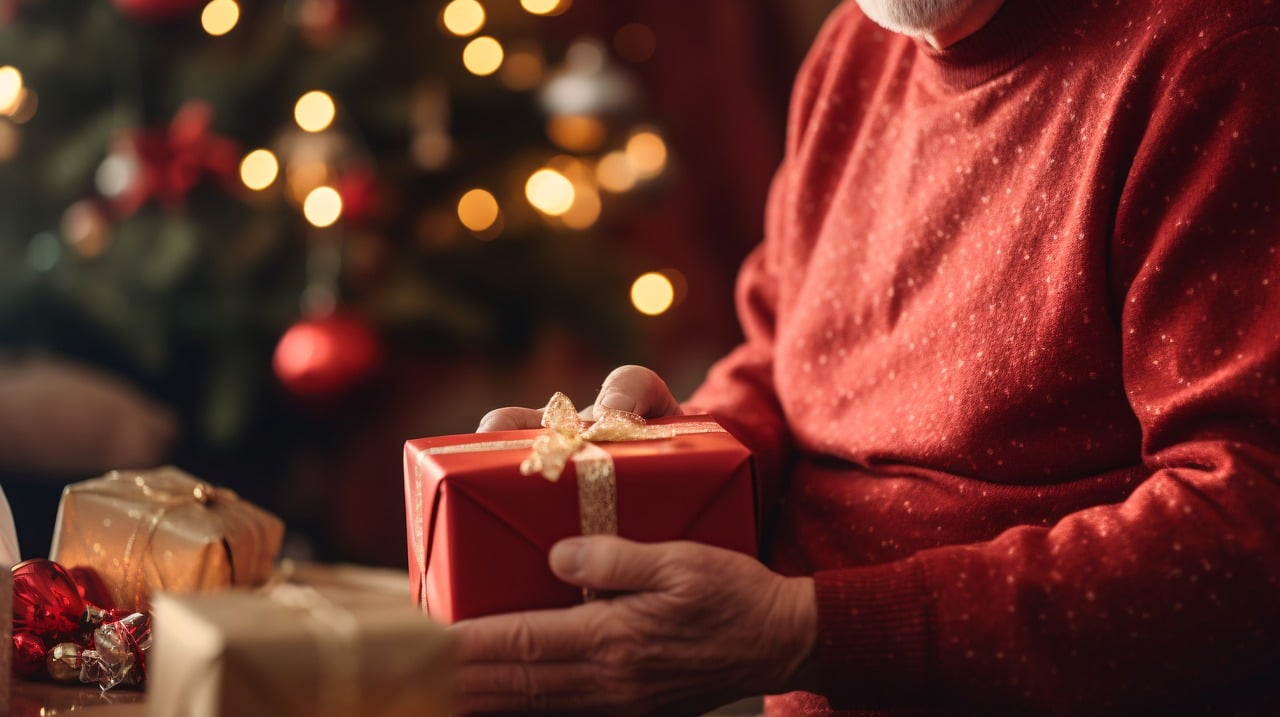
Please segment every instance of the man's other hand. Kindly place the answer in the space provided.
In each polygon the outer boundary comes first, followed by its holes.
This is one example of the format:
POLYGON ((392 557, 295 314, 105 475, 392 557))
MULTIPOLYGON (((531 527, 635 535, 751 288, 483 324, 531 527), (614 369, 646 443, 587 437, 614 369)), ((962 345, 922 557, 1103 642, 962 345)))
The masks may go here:
POLYGON ((460 713, 519 712, 696 715, 744 696, 794 690, 816 641, 816 606, 812 579, 780 577, 750 557, 735 552, 688 542, 641 544, 608 535, 561 540, 550 553, 550 566, 557 576, 571 584, 616 596, 567 609, 506 614, 459 622, 451 629, 458 639, 457 708, 460 713))

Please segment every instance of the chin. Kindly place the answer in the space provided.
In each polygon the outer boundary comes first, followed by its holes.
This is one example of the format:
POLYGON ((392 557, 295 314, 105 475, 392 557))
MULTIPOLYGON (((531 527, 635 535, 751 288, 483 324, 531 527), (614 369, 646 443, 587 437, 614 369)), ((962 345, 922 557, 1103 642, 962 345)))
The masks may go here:
POLYGON ((954 23, 960 18, 967 7, 972 4, 971 0, 855 0, 866 16, 888 30, 907 35, 918 36, 936 33, 954 23))

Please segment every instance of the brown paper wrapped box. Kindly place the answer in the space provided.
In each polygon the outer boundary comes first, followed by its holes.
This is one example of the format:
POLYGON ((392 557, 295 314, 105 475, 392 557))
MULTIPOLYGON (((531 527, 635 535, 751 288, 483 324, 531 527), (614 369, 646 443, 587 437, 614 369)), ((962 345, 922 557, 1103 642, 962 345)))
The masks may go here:
POLYGON ((88 566, 99 572, 117 607, 130 610, 147 610, 149 593, 160 591, 179 593, 262 584, 269 576, 283 536, 283 522, 229 490, 214 487, 170 466, 146 471, 113 471, 101 477, 73 484, 64 489, 56 521, 50 558, 67 567, 88 566))
POLYGON ((287 584, 259 591, 236 590, 206 595, 157 595, 153 601, 153 646, 149 661, 148 710, 151 717, 411 717, 446 717, 450 708, 452 644, 446 632, 420 613, 403 595, 403 574, 399 574, 394 595, 363 589, 356 583, 328 580, 309 585, 287 584))

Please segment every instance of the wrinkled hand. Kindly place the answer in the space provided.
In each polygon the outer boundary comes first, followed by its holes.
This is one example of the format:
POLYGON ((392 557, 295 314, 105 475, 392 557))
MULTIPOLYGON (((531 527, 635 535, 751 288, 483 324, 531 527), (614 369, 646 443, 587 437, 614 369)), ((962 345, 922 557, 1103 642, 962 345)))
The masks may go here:
MULTIPOLYGON (((628 365, 613 370, 605 379, 594 403, 580 411, 580 416, 585 420, 594 420, 598 408, 608 408, 633 412, 648 419, 681 414, 681 409, 665 382, 652 370, 640 366, 628 365)), ((542 409, 506 407, 491 411, 483 417, 476 432, 537 428, 541 426, 542 409)))
POLYGON ((118 468, 150 467, 163 462, 178 430, 172 413, 118 379, 87 366, 47 357, 42 357, 0 365, 0 466, 54 476, 95 473, 118 468))
POLYGON ((745 554, 688 542, 641 544, 606 535, 561 540, 550 553, 550 566, 558 577, 574 585, 625 594, 566 609, 497 615, 461 622, 450 628, 459 640, 459 669, 456 677, 457 707, 460 713, 544 711, 562 713, 696 715, 741 697, 799 689, 816 637, 816 605, 811 578, 782 578, 745 554))

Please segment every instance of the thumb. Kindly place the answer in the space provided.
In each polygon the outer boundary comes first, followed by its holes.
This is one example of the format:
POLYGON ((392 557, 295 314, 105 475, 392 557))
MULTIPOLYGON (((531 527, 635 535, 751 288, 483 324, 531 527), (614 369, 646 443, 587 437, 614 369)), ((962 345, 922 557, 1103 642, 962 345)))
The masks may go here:
POLYGON ((615 368, 604 380, 594 406, 596 415, 600 414, 600 409, 607 408, 633 412, 647 418, 652 418, 682 414, 681 408, 663 379, 655 372, 642 366, 628 365, 615 368))
POLYGON ((665 584, 668 570, 671 566, 670 554, 672 546, 659 544, 644 544, 612 536, 600 535, 565 539, 554 545, 549 556, 550 567, 559 578, 573 585, 607 591, 634 592, 661 589, 665 584))

